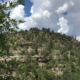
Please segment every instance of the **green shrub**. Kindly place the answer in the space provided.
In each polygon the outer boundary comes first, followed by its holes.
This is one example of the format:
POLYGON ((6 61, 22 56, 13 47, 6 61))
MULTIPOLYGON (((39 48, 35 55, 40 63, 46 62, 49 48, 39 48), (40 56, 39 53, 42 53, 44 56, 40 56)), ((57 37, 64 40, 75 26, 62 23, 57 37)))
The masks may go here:
POLYGON ((43 55, 45 57, 49 55, 49 50, 45 49, 44 48, 43 55))
POLYGON ((33 55, 34 57, 35 53, 32 49, 30 53, 32 57, 33 55))
POLYGON ((70 58, 74 63, 75 61, 75 60, 74 56, 70 56, 70 58))
POLYGON ((44 68, 42 70, 43 75, 45 76, 43 77, 47 79, 45 80, 55 80, 55 76, 54 73, 51 73, 53 72, 44 68))
POLYGON ((75 72, 76 67, 75 66, 72 61, 70 65, 71 67, 71 72, 75 72))
POLYGON ((69 60, 68 55, 65 51, 63 54, 63 56, 65 61, 68 61, 69 60))
POLYGON ((71 53, 69 54, 74 56, 74 51, 72 49, 70 52, 71 53))
POLYGON ((50 54, 49 53, 49 58, 51 61, 53 57, 52 56, 54 55, 50 54))

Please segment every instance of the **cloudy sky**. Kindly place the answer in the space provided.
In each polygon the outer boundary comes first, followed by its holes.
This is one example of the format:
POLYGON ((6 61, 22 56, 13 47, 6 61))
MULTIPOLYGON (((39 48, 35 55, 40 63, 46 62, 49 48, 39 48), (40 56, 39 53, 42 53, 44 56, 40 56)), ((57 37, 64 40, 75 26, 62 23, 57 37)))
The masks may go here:
MULTIPOLYGON (((50 31, 54 31, 57 32, 71 36, 76 37, 77 40, 80 41, 80 0, 25 0, 25 5, 19 5, 21 4, 14 6, 16 7, 12 9, 10 15, 10 17, 17 20, 22 19, 26 21, 25 23, 22 23, 18 25, 20 31, 22 28, 23 30, 27 29, 28 30, 32 27, 39 27, 37 28, 42 29, 42 27, 49 28, 50 28, 50 31)), ((12 0, 4 0, 8 2, 9 1, 14 1, 12 0)), ((16 3, 17 0, 15 0, 16 3)))

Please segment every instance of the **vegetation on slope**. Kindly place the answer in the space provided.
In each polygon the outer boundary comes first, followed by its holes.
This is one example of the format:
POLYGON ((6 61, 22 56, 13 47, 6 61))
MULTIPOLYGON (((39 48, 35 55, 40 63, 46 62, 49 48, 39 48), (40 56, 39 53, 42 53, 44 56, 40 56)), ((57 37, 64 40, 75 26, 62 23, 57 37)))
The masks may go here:
MULTIPOLYGON (((50 32, 50 29, 42 28, 42 30, 40 30, 37 28, 32 28, 28 31, 26 30, 24 31, 22 30, 18 32, 13 28, 9 28, 11 27, 10 22, 14 24, 13 25, 17 27, 16 21, 14 19, 10 19, 9 15, 10 13, 10 12, 7 14, 4 13, 3 10, 7 10, 15 6, 14 4, 13 6, 11 2, 9 7, 6 7, 7 2, 3 5, 0 4, 0 23, 4 26, 0 25, 0 80, 80 80, 80 75, 79 77, 80 71, 80 50, 79 52, 80 46, 80 42, 79 42, 75 39, 72 38, 74 37, 66 36, 65 34, 55 33, 54 31, 50 32), (6 29, 6 32, 2 33, 3 29, 6 29), (8 17, 9 21, 6 21, 8 17), (5 25, 4 23, 5 21, 5 25)), ((24 0, 18 0, 18 3, 15 4, 19 4, 19 3, 24 5, 24 0)), ((20 23, 25 22, 20 20, 19 20, 20 23)))
POLYGON ((54 31, 50 32, 50 29, 42 28, 42 30, 39 30, 39 29, 35 27, 36 28, 31 28, 29 31, 25 30, 26 31, 21 30, 21 31, 9 34, 7 37, 13 38, 14 36, 14 42, 8 42, 10 45, 10 50, 9 52, 11 56, 16 56, 16 55, 20 57, 24 56, 24 58, 22 60, 21 58, 17 59, 16 58, 11 60, 5 59, 8 61, 4 61, 1 63, 1 75, 2 73, 6 76, 4 77, 9 77, 5 75, 9 75, 10 80, 18 80, 16 79, 23 80, 79 80, 80 78, 79 73, 80 75, 80 49, 79 51, 80 46, 80 42, 79 42, 75 39, 72 38, 74 37, 66 36, 65 34, 55 33, 54 31), (7 74, 5 72, 11 72, 7 74), (15 75, 12 74, 15 73, 15 75), (17 53, 14 52, 16 51, 17 53))

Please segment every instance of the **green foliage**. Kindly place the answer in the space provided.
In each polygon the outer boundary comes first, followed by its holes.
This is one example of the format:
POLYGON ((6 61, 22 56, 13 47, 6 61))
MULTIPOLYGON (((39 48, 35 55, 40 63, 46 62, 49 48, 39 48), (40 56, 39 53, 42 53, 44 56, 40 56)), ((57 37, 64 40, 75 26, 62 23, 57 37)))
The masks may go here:
POLYGON ((33 35, 31 35, 31 39, 33 43, 33 35))
POLYGON ((71 61, 75 62, 76 61, 74 56, 70 56, 71 61))
POLYGON ((48 48, 49 53, 51 53, 51 49, 50 44, 48 41, 46 48, 47 50, 48 48))
POLYGON ((35 54, 38 54, 38 47, 36 43, 34 48, 35 54))
POLYGON ((47 67, 45 68, 49 69, 53 68, 54 64, 55 66, 56 61, 53 59, 51 60, 46 63, 47 67))
POLYGON ((63 55, 65 61, 68 61, 69 60, 67 52, 64 52, 63 55))
POLYGON ((15 59, 17 58, 10 60, 9 63, 12 67, 16 68, 19 64, 19 61, 17 60, 15 59))
POLYGON ((50 44, 49 42, 50 45, 51 50, 53 47, 53 43, 52 39, 50 39, 50 44))
MULTIPOLYGON (((0 53, 1 54, 0 57, 1 55, 5 55, 4 52, 5 51, 7 52, 5 52, 7 56, 10 56, 9 52, 10 46, 8 43, 8 41, 14 42, 15 40, 16 39, 9 40, 11 39, 7 37, 8 34, 13 33, 15 32, 15 28, 19 29, 18 28, 17 25, 17 21, 14 19, 10 19, 10 17, 9 16, 11 11, 6 14, 4 11, 5 10, 9 10, 11 8, 12 9, 17 3, 13 5, 11 2, 9 7, 6 7, 7 3, 6 1, 6 3, 2 5, 0 3, 0 24, 4 25, 2 26, 0 26, 0 48, 1 52, 0 53), (11 24, 8 23, 12 23, 14 26, 14 28, 11 28, 11 24), (7 20, 8 18, 8 22, 7 20), (5 21, 5 25, 4 23, 5 21)), ((5 67, 6 65, 2 63, 1 64, 0 63, 1 67, 6 68, 5 73, 9 74, 10 72, 10 76, 8 76, 6 77, 5 75, 5 80, 10 80, 14 77, 12 77, 12 72, 13 68, 10 67, 9 64, 13 66, 11 67, 16 67, 16 63, 17 64, 14 60, 12 62, 8 62, 7 65, 9 66, 5 67), (14 62, 15 62, 15 63, 14 64, 14 62)), ((1 78, 1 80, 3 80, 1 77, 3 77, 1 75, 0 79, 1 78)), ((23 3, 23 1, 25 0, 21 1, 22 5, 23 3)), ((21 20, 20 23, 22 23, 21 20)), ((2 3, 4 3, 3 1, 2 3)), ((19 3, 21 2, 17 2, 19 3)), ((19 0, 18 0, 18 1, 19 1, 19 0)))
POLYGON ((0 37, 2 37, 0 38, 1 41, 0 41, 0 44, 2 48, 2 52, 6 47, 5 43, 7 43, 9 39, 9 38, 5 39, 7 34, 9 33, 9 31, 14 32, 15 31, 15 28, 10 28, 12 26, 9 24, 10 21, 12 23, 13 22, 13 25, 15 25, 16 28, 19 28, 17 27, 17 21, 15 21, 14 19, 10 19, 9 14, 10 14, 10 12, 7 13, 6 15, 5 12, 3 10, 6 10, 13 7, 13 6, 11 2, 9 7, 6 7, 6 5, 7 3, 4 4, 4 5, 0 5, 1 11, 0 15, 2 16, 0 18, 3 18, 0 20, 0 23, 2 23, 3 24, 3 26, 0 26, 0 30, 1 30, 0 37), (4 29, 6 29, 6 32, 4 32, 4 34, 2 32, 4 29), (6 19, 8 18, 9 21, 6 21, 6 19), (3 24, 6 21, 6 23, 5 24, 3 24), (6 17, 8 17, 6 18, 6 17), (3 43, 3 42, 5 42, 3 43), (3 49, 3 48, 5 48, 3 49))
MULTIPOLYGON (((72 73, 76 72, 74 73, 76 73, 75 76, 75 77, 74 77, 76 79, 76 74, 79 73, 78 70, 74 64, 69 61, 75 62, 75 59, 73 53, 70 53, 70 55, 71 55, 69 60, 68 55, 68 51, 66 51, 70 49, 66 49, 66 47, 69 48, 68 44, 63 42, 63 39, 62 42, 64 46, 62 46, 64 47, 60 46, 60 40, 58 44, 56 44, 58 40, 58 38, 56 38, 56 42, 54 43, 55 42, 51 39, 48 39, 45 37, 46 35, 42 33, 41 37, 40 34, 37 38, 35 37, 36 38, 32 37, 34 38, 31 40, 35 39, 35 41, 33 43, 32 48, 34 48, 34 52, 33 49, 30 54, 29 53, 28 55, 26 51, 27 58, 26 61, 28 62, 20 63, 16 66, 12 66, 10 65, 14 65, 10 63, 9 66, 8 68, 7 66, 8 70, 7 68, 8 72, 10 69, 12 73, 12 70, 15 70, 13 69, 17 70, 17 74, 15 78, 17 79, 18 78, 19 80, 18 74, 21 74, 21 78, 19 79, 24 80, 28 80, 26 79, 30 80, 34 80, 32 79, 37 80, 68 80, 73 79, 73 78, 72 76, 71 78, 72 73), (46 45, 45 49, 43 49, 43 56, 45 59, 48 55, 50 59, 50 60, 46 62, 46 68, 41 69, 39 66, 38 61, 33 60, 31 57, 31 56, 35 56, 33 55, 38 54, 38 49, 39 47, 43 48, 42 46, 43 43, 45 46, 45 41, 46 41, 47 47, 46 45), (55 74, 51 71, 50 70, 50 69, 56 67, 54 66, 61 68, 63 72, 64 75, 60 76, 58 74, 57 78, 56 75, 52 75, 55 74), (51 56, 54 56, 55 52, 57 51, 53 52, 54 54, 51 54, 51 51, 54 49, 52 48, 59 50, 61 51, 58 53, 56 53, 56 55, 58 59, 54 60, 55 59, 51 56), (58 64, 61 64, 66 66, 58 66, 58 64), (54 46, 57 45, 56 47, 54 46), (41 38, 42 36, 42 40, 41 38), (45 40, 46 38, 47 40, 45 40), (43 39, 44 41, 42 41, 43 39), (66 61, 66 65, 65 63, 66 61), (69 72, 69 76, 68 74, 69 72), (20 65, 22 66, 19 66, 20 65), (32 73, 29 73, 30 72, 32 73)), ((79 51, 75 51, 77 56, 78 57, 79 57, 79 55, 78 56, 79 51)), ((33 35, 31 33, 27 35, 30 36, 32 35, 33 36, 34 36, 35 33, 33 35)), ((14 45, 15 49, 17 46, 15 43, 14 45)), ((78 59, 77 61, 79 65, 79 58, 78 59)), ((15 39, 13 39, 13 41, 18 41, 15 39)), ((28 49, 28 46, 26 46, 26 49, 28 49)), ((75 50, 71 49, 71 51, 73 51, 75 50)), ((22 52, 21 54, 23 55, 24 53, 22 52)), ((24 35, 25 37, 25 34, 23 31, 24 35)), ((21 42, 22 48, 23 46, 21 42)), ((70 46, 72 44, 71 42, 70 46)), ((58 33, 57 35, 59 35, 58 33)), ((79 77, 78 75, 77 77, 79 77)))
POLYGON ((23 35, 24 40, 25 39, 25 35, 23 35))
POLYGON ((45 78, 47 79, 45 80, 55 80, 55 76, 54 73, 51 73, 53 72, 44 68, 40 70, 43 72, 41 73, 43 73, 45 78))
POLYGON ((15 41, 14 47, 17 47, 18 45, 15 41))
POLYGON ((41 30, 36 27, 33 28, 30 28, 30 30, 37 32, 39 32, 41 30))
POLYGON ((70 52, 71 53, 69 54, 74 56, 74 50, 71 50, 70 52))
POLYGON ((3 61, 1 64, 0 62, 0 68, 6 69, 6 65, 3 61))
POLYGON ((42 33, 41 38, 42 41, 44 41, 44 33, 42 33))
POLYGON ((53 59, 53 55, 51 54, 49 54, 50 61, 51 60, 53 59))
POLYGON ((80 65, 80 55, 79 53, 78 60, 77 60, 79 67, 80 65))
POLYGON ((24 33, 24 30, 21 29, 19 32, 20 33, 24 33))
POLYGON ((28 41, 30 41, 30 34, 26 34, 28 35, 26 36, 28 41))
POLYGON ((29 53, 33 56, 35 55, 35 52, 33 50, 29 53))
POLYGON ((28 46, 26 44, 26 49, 28 49, 28 46))
POLYGON ((72 61, 71 63, 71 72, 75 72, 75 67, 72 61))
MULTIPOLYGON (((13 59, 7 62, 6 59, 4 62, 0 62, 0 70, 1 68, 0 75, 2 74, 6 75, 5 76, 5 80, 79 80, 80 78, 79 74, 80 74, 80 66, 79 43, 77 43, 73 45, 73 42, 71 42, 72 38, 70 36, 66 36, 64 33, 63 35, 59 33, 54 33, 54 31, 50 32, 50 28, 46 29, 47 28, 42 28, 43 33, 42 31, 41 35, 39 34, 40 30, 36 27, 35 28, 31 28, 32 33, 28 33, 28 31, 26 30, 20 30, 19 33, 23 35, 23 39, 24 38, 28 41, 30 41, 30 39, 33 43, 32 48, 34 48, 34 51, 31 51, 31 52, 29 55, 27 50, 26 52, 22 51, 21 54, 21 55, 25 55, 24 54, 27 56, 25 62, 20 62, 15 59, 13 59), (42 45, 43 44, 45 45, 46 42, 45 50, 44 48, 43 52, 43 56, 45 59, 48 55, 50 59, 50 60, 46 62, 46 68, 40 68, 37 60, 32 60, 31 56, 34 56, 36 53, 38 56, 38 49, 39 47, 43 48, 42 45), (63 69, 63 74, 61 75, 56 76, 50 69, 54 67, 54 66, 58 67, 60 66, 56 66, 60 63, 63 65, 65 65, 63 69), (53 55, 54 57, 55 51, 54 54, 51 54, 51 52, 53 48, 59 50, 60 50, 60 52, 56 54, 58 59, 54 60, 53 56, 52 58, 53 55), (12 76, 12 72, 15 71, 17 73, 15 77, 12 76), (72 50, 70 52, 70 60, 68 57, 68 53, 66 51, 72 50), (78 63, 78 69, 73 63, 73 62, 77 62, 78 63), (76 60, 74 56, 74 54, 77 58, 77 61, 76 60), (75 47, 79 47, 77 51, 75 47), (19 78, 19 75, 21 75, 21 78, 19 78), (64 45, 62 48, 61 44, 61 42, 63 46, 64 45), (10 76, 6 76, 7 74, 10 76), (71 48, 73 48, 74 46, 74 49, 71 48), (75 50, 75 55, 74 53, 75 50), (66 60, 66 64, 65 62, 66 60), (34 40, 36 41, 33 41, 34 40), (64 42, 65 41, 67 42, 64 42)), ((17 25, 17 21, 13 19, 10 19, 9 14, 10 16, 10 12, 7 14, 5 14, 3 10, 6 10, 12 8, 17 4, 24 4, 24 0, 18 0, 18 2, 13 5, 11 2, 9 7, 4 7, 8 4, 6 3, 4 4, 7 4, 2 6, 0 3, 0 12, 1 10, 0 17, 0 24, 3 24, 3 26, 0 26, 0 56, 2 56, 7 55, 9 58, 10 54, 9 51, 11 46, 10 45, 8 42, 12 43, 13 44, 13 48, 15 49, 19 46, 18 45, 14 43, 18 41, 16 40, 19 38, 11 38, 10 39, 9 34, 14 34, 14 36, 18 33, 15 29, 17 28, 18 29, 17 25), (10 22, 16 27, 12 28, 11 27, 10 22), (9 21, 6 21, 8 17, 9 21), (2 23, 6 22, 5 23, 5 24, 2 23), (5 30, 6 32, 3 31, 5 30)), ((24 21, 20 20, 19 19, 19 23, 24 23, 24 21)), ((1 75, 0 80, 4 80, 1 75)), ((22 43, 19 44, 23 47, 22 43)), ((28 49, 28 46, 26 46, 26 49, 28 49)))
POLYGON ((48 50, 45 48, 43 52, 43 54, 44 58, 49 55, 49 50, 48 50))

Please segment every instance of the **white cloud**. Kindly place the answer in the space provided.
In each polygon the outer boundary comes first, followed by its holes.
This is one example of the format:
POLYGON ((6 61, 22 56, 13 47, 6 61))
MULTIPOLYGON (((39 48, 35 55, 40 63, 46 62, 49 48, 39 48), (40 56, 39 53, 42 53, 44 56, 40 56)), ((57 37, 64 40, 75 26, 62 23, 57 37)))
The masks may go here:
POLYGON ((44 10, 46 11, 43 11, 43 16, 44 16, 49 18, 51 14, 48 10, 44 10))
POLYGON ((66 3, 61 7, 60 7, 55 11, 59 14, 60 13, 66 12, 68 8, 68 4, 66 3))
POLYGON ((77 35, 76 40, 80 41, 80 36, 78 36, 77 35))
POLYGON ((11 10, 10 17, 17 20, 24 19, 24 17, 25 13, 23 9, 24 9, 24 6, 22 5, 18 5, 18 6, 11 10))
POLYGON ((37 13, 31 16, 34 18, 39 18, 37 19, 41 18, 41 15, 39 13, 37 13))
MULTIPOLYGON (((13 9, 12 9, 11 13, 11 17, 16 19, 17 20, 22 19, 26 21, 25 23, 22 23, 18 25, 19 28, 24 30, 27 29, 29 30, 31 27, 39 27, 37 28, 42 29, 42 27, 49 28, 50 28, 52 32, 52 30, 59 32, 65 33, 67 35, 74 36, 72 37, 77 37, 78 41, 79 40, 80 32, 80 0, 31 0, 31 1, 33 4, 30 11, 31 12, 31 16, 27 17, 24 17, 25 13, 24 8, 25 7, 21 5, 20 7, 20 5, 18 6, 13 9), (68 12, 68 14, 66 16, 61 13, 65 13, 63 12, 68 12), (57 20, 57 19, 59 18, 59 24, 57 20)), ((5 0, 7 1, 9 0, 5 0)))
POLYGON ((65 19, 63 18, 65 17, 61 17, 59 20, 59 24, 58 22, 57 25, 60 25, 61 28, 56 32, 61 32, 65 34, 69 31, 69 26, 67 25, 68 21, 65 19))
POLYGON ((31 13, 33 14, 33 7, 32 5, 30 12, 31 13))
POLYGON ((72 1, 70 2, 71 6, 74 6, 74 2, 72 1))
POLYGON ((50 7, 51 5, 50 1, 46 1, 44 2, 43 2, 42 6, 46 7, 50 7))

